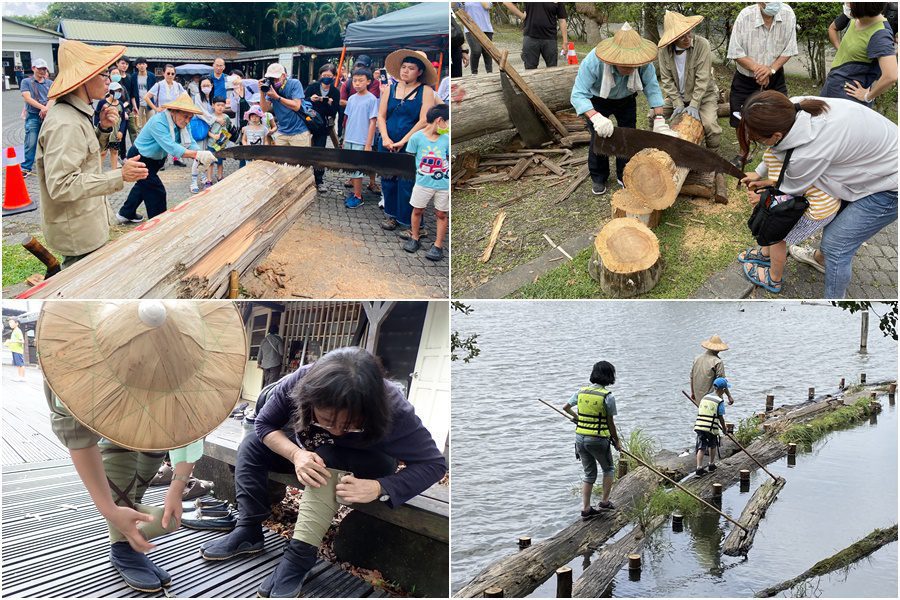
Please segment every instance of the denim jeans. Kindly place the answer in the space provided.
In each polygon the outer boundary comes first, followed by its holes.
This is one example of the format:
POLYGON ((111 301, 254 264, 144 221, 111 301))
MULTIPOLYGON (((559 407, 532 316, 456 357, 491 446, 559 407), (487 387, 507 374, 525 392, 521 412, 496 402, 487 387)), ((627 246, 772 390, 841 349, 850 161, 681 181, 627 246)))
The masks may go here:
POLYGON ((829 225, 825 227, 820 249, 825 254, 825 298, 834 299, 844 299, 852 274, 852 259, 862 244, 898 218, 898 192, 894 190, 875 193, 848 204, 829 225))
POLYGON ((576 434, 576 450, 582 463, 584 473, 583 482, 592 484, 596 482, 597 476, 597 464, 599 463, 604 476, 610 476, 614 474, 613 460, 611 451, 610 438, 605 437, 576 434))
POLYGON ((32 170, 35 157, 38 137, 42 123, 39 114, 32 114, 29 112, 25 121, 24 160, 20 167, 27 172, 32 170))

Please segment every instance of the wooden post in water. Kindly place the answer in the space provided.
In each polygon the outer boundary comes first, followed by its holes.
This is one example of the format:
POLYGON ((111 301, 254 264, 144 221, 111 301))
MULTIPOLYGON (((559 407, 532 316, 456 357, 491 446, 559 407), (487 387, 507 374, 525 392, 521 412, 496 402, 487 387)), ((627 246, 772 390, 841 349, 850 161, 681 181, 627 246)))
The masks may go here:
POLYGON ((889 385, 888 393, 888 397, 889 405, 893 406, 895 403, 895 398, 897 383, 893 383, 889 385))
POLYGON ((844 390, 845 386, 845 378, 841 378, 839 386, 839 390, 842 391, 844 390))
POLYGON ((683 515, 680 513, 673 513, 672 518, 672 526, 673 532, 679 532, 683 531, 683 515))
POLYGON ((529 547, 531 544, 531 538, 528 536, 520 536, 518 539, 518 546, 520 550, 529 547))
POLYGON ((641 571, 641 554, 629 554, 628 556, 629 570, 634 571, 641 571))
POLYGON ((774 408, 774 395, 770 394, 766 396, 765 407, 765 411, 768 412, 772 411, 774 408))
POLYGON ((504 592, 502 588, 496 587, 487 587, 484 593, 484 597, 491 598, 504 598, 504 592))
POLYGON ((867 353, 867 341, 869 318, 869 310, 863 310, 861 314, 861 322, 860 345, 860 353, 867 353))
POLYGON ((717 502, 721 502, 722 496, 722 484, 718 483, 714 483, 712 486, 713 501, 717 502))
POLYGON ((567 566, 563 566, 556 570, 557 580, 557 598, 572 598, 573 576, 573 572, 571 568, 567 566))
POLYGON ((860 376, 860 384, 865 385, 866 383, 866 375, 865 373, 861 373, 860 376))
POLYGON ((808 390, 808 400, 813 400, 815 396, 815 388, 811 386, 808 390))
POLYGON ((788 446, 788 454, 786 454, 790 457, 796 456, 796 443, 789 443, 788 446))
POLYGON ((734 434, 734 423, 726 423, 726 432, 730 434, 734 434))

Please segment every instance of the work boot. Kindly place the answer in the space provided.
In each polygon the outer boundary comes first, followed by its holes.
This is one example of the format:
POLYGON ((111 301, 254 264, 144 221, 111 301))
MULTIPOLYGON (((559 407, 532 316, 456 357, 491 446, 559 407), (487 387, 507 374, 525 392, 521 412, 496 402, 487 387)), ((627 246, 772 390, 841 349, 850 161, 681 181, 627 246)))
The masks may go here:
POLYGON ((714 464, 709 464, 708 467, 709 472, 714 472, 717 468, 718 467, 714 464))
POLYGON ((166 572, 158 568, 142 553, 136 551, 126 542, 115 542, 110 547, 110 561, 115 569, 120 575, 128 586, 136 590, 149 593, 160 591, 164 585, 170 585, 171 579, 166 572), (161 575, 166 579, 164 584, 161 575))
POLYGON ((249 555, 256 554, 262 551, 264 546, 264 540, 261 525, 237 526, 232 532, 221 538, 202 544, 200 550, 201 555, 205 560, 221 561, 245 554, 249 555))
POLYGON ((285 549, 283 557, 276 568, 260 585, 258 589, 258 596, 266 598, 298 598, 305 578, 310 569, 314 566, 317 560, 318 548, 307 543, 297 540, 291 540, 285 549))
POLYGON ((598 516, 602 513, 593 507, 589 507, 588 511, 581 511, 581 517, 584 522, 598 516))
POLYGON ((705 474, 706 474, 706 469, 702 467, 701 467, 697 469, 696 468, 695 475, 697 476, 701 476, 705 474))

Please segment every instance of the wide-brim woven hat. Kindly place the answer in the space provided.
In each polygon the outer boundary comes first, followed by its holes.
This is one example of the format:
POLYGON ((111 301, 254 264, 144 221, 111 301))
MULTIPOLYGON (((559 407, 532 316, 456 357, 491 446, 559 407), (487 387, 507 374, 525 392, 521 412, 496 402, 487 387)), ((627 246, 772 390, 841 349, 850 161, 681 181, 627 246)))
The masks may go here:
POLYGON ((239 312, 233 303, 216 301, 145 301, 83 301, 47 302, 43 304, 36 331, 40 362, 47 383, 62 403, 80 423, 97 434, 123 447, 140 451, 163 451, 184 446, 207 435, 227 419, 240 397, 247 352, 245 332, 239 312))
POLYGON ((186 91, 181 94, 173 101, 160 106, 165 109, 177 110, 193 114, 202 114, 203 110, 195 104, 186 91))
POLYGON ((704 17, 700 15, 690 16, 685 16, 673 11, 666 11, 664 18, 664 30, 658 45, 659 49, 667 46, 690 31, 703 21, 704 17))
POLYGON ((631 67, 639 67, 650 63, 657 57, 658 49, 653 42, 644 39, 626 22, 613 36, 601 41, 595 48, 596 56, 605 63, 616 66, 631 67))
POLYGON ((714 351, 721 351, 728 350, 729 346, 721 339, 719 335, 713 335, 707 340, 705 340, 700 344, 703 348, 714 351))
POLYGON ((75 40, 68 40, 61 43, 58 50, 58 60, 59 70, 48 93, 48 98, 56 98, 66 94, 81 86, 89 80, 105 70, 126 52, 127 48, 121 45, 103 46, 91 46, 75 40))
POLYGON ((399 74, 401 65, 407 57, 414 58, 422 62, 425 75, 423 83, 432 86, 437 85, 439 78, 436 70, 424 52, 418 50, 404 49, 400 49, 389 54, 385 60, 385 67, 388 73, 396 80, 400 80, 399 74))

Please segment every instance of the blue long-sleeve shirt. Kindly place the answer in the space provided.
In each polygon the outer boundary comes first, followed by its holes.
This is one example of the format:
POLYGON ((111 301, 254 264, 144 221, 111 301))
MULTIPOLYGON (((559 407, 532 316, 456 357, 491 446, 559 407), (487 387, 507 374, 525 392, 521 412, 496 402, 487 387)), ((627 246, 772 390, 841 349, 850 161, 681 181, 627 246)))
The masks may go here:
MULTIPOLYGON (((594 107, 591 102, 591 97, 599 97, 603 77, 604 63, 597 57, 595 52, 591 51, 581 62, 571 94, 570 100, 578 115, 583 114, 594 107)), ((643 91, 651 108, 663 106, 664 101, 653 63, 637 68, 643 85, 643 91)), ((628 77, 620 74, 614 65, 612 70, 615 83, 610 92, 608 99, 618 99, 627 97, 632 94, 627 87, 628 77)))
MULTIPOLYGON (((385 391, 390 406, 391 422, 386 433, 382 439, 373 443, 362 442, 359 434, 350 433, 334 437, 334 446, 379 451, 405 463, 406 467, 399 472, 377 479, 390 498, 386 503, 392 508, 398 507, 439 481, 447 471, 446 461, 434 442, 433 438, 415 413, 413 408, 396 385, 385 380, 385 391)), ((311 366, 304 366, 284 378, 270 391, 263 409, 257 416, 255 427, 256 435, 261 441, 270 433, 290 427, 296 408, 289 394, 309 370, 311 366)), ((293 441, 301 445, 294 435, 293 441)))
MULTIPOLYGON (((147 157, 152 159, 161 160, 168 156, 182 157, 186 149, 181 143, 179 139, 173 138, 165 112, 161 112, 152 116, 141 130, 134 143, 142 157, 147 157)), ((187 149, 194 150, 200 149, 191 137, 191 146, 187 149)), ((180 138, 179 129, 175 127, 175 136, 180 138)))

